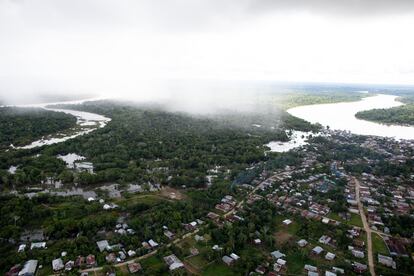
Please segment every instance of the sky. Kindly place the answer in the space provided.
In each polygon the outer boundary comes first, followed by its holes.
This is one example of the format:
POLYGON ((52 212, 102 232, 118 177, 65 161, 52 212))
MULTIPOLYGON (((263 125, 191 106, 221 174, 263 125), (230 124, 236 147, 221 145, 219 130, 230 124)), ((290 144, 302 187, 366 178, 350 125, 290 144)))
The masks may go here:
POLYGON ((155 99, 166 97, 170 81, 184 80, 189 94, 205 94, 214 92, 197 87, 196 81, 262 81, 414 84, 414 0, 249 0, 82 0, 0 0, 0 99, 31 99, 43 93, 72 94, 87 94, 155 99))

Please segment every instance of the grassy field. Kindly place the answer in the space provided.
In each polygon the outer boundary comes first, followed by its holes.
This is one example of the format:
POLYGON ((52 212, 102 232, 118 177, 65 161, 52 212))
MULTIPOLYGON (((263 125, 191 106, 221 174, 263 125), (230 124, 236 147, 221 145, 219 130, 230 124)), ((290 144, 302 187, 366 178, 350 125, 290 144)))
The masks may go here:
POLYGON ((347 224, 351 226, 357 226, 362 228, 363 226, 362 219, 361 221, 360 215, 355 214, 351 214, 351 219, 348 221, 347 221, 343 219, 336 213, 331 212, 330 214, 329 212, 328 218, 347 224))
POLYGON ((140 261, 140 265, 141 264, 144 271, 150 270, 153 271, 157 271, 167 267, 167 266, 162 259, 157 256, 153 256, 148 258, 147 258, 140 261))
POLYGON ((213 263, 206 268, 203 272, 202 275, 207 276, 219 276, 217 275, 224 276, 233 276, 237 275, 232 271, 232 269, 219 261, 213 263))
POLYGON ((377 253, 384 255, 389 255, 389 252, 387 247, 383 239, 378 234, 374 233, 372 233, 372 239, 374 255, 376 256, 377 253))
POLYGON ((360 215, 355 214, 351 214, 351 218, 349 222, 348 220, 348 224, 351 225, 357 226, 362 228, 363 226, 363 225, 360 215))
POLYGON ((152 207, 166 200, 165 198, 161 196, 156 193, 151 193, 153 194, 137 194, 129 196, 126 198, 121 198, 117 200, 115 200, 115 203, 121 206, 128 207, 138 203, 143 204, 145 204, 152 207))
POLYGON ((304 265, 307 264, 313 264, 311 265, 317 264, 309 258, 309 256, 305 250, 296 250, 288 253, 286 258, 287 262, 288 272, 291 275, 300 275, 303 273, 304 265))
POLYGON ((207 260, 200 255, 196 255, 198 256, 189 257, 191 258, 186 259, 186 261, 199 270, 203 270, 208 264, 208 260, 207 260))

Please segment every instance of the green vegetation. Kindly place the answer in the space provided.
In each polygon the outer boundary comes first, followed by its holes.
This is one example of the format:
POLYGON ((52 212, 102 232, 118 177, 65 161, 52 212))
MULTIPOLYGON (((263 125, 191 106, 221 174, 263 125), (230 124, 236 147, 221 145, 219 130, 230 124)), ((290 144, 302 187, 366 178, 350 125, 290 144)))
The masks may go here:
POLYGON ((357 118, 387 124, 413 125, 414 125, 414 104, 407 104, 407 105, 385 109, 375 109, 359 112, 356 115, 357 118))
POLYGON ((385 243, 382 237, 375 233, 372 233, 372 242, 374 254, 376 257, 376 253, 378 253, 384 255, 389 255, 389 252, 385 243))
POLYGON ((351 226, 357 226, 362 228, 363 226, 363 224, 360 216, 356 214, 351 213, 350 219, 349 220, 345 220, 342 218, 336 213, 331 212, 331 213, 328 214, 328 218, 330 218, 340 222, 345 223, 351 226))
MULTIPOLYGON (((143 268, 142 275, 168 275, 169 271, 162 257, 174 254, 187 265, 189 271, 195 270, 203 275, 246 275, 261 265, 275 263, 269 253, 277 249, 286 254, 287 266, 283 272, 293 275, 304 274, 304 264, 316 265, 321 273, 335 266, 345 268, 347 275, 354 275, 347 259, 354 261, 347 247, 353 242, 346 234, 353 225, 362 226, 359 215, 351 215, 346 222, 341 217, 348 209, 344 194, 346 178, 332 175, 331 163, 334 159, 344 171, 357 174, 364 172, 410 176, 414 169, 414 161, 410 160, 394 165, 388 164, 382 154, 360 146, 367 138, 358 136, 350 138, 340 136, 314 137, 306 151, 281 153, 263 153, 268 149, 263 145, 272 140, 287 140, 285 129, 318 130, 318 126, 312 125, 293 117, 279 109, 274 113, 221 114, 202 116, 167 112, 154 107, 138 106, 104 101, 75 106, 73 108, 102 114, 113 119, 107 126, 92 133, 58 144, 32 150, 11 150, 0 155, 0 185, 3 190, 12 189, 23 191, 49 177, 61 180, 70 186, 74 183, 91 188, 100 183, 119 183, 123 188, 128 183, 141 184, 145 192, 137 194, 123 192, 121 198, 112 199, 104 191, 98 194, 108 204, 117 204, 117 208, 104 211, 98 200, 90 202, 80 197, 58 197, 43 195, 30 198, 19 195, 0 195, 0 275, 16 263, 21 263, 30 258, 37 259, 43 266, 38 275, 52 274, 50 263, 64 251, 68 252, 64 261, 75 259, 79 255, 95 254, 100 267, 106 263, 105 254, 97 251, 96 241, 106 239, 112 244, 123 244, 125 251, 135 250, 139 257, 150 252, 140 244, 152 238, 160 244, 156 253, 139 261, 143 268), (303 205, 288 206, 288 200, 281 206, 281 196, 300 197, 279 188, 286 181, 274 180, 272 187, 255 191, 259 198, 253 203, 247 197, 251 187, 238 184, 250 184, 254 186, 289 166, 294 168, 310 157, 315 161, 304 171, 293 171, 289 181, 294 181, 325 173, 326 190, 322 191, 305 183, 295 187, 295 192, 303 193, 303 205), (302 210, 308 210, 309 195, 317 203, 328 206, 331 210, 330 217, 344 223, 333 225, 302 217, 302 210), (17 246, 27 240, 21 237, 26 230, 43 230, 48 249, 17 252, 17 246), (235 218, 228 214, 227 221, 222 216, 219 222, 205 218, 209 211, 224 214, 214 209, 226 194, 233 196, 239 204, 235 218), (68 169, 62 160, 56 158, 57 154, 78 153, 94 164, 94 174, 68 169), (198 228, 197 234, 204 237, 204 241, 196 242, 193 235, 173 242, 163 234, 167 227, 177 239, 190 232, 184 225, 197 219, 205 220, 198 228), (242 258, 229 268, 221 261, 222 255, 237 254, 242 258), (122 235, 115 232, 116 225, 125 222, 136 233, 122 235), (170 186, 161 191, 149 192, 148 183, 170 186), (164 193, 167 188, 181 194, 175 201, 164 193), (321 244, 318 240, 324 234, 332 238, 332 244, 321 244), (318 256, 310 252, 317 245, 322 246, 326 251, 318 256), (15 174, 7 173, 9 165, 20 165, 15 174), (310 243, 301 249, 297 244, 298 239, 305 239, 310 243), (331 262, 324 258, 327 251, 337 255, 331 262), (206 175, 215 175, 212 185, 206 185, 206 175), (190 256, 190 248, 196 248, 200 253, 195 256, 190 256), (294 221, 288 227, 281 222, 288 218, 294 221), (365 158, 376 160, 374 164, 366 165, 365 158), (223 250, 213 250, 213 245, 219 245, 223 250), (262 241, 259 245, 252 241, 258 238, 262 241)), ((392 232, 409 238, 412 233, 413 218, 406 216, 395 215, 381 218, 392 232)), ((352 100, 353 94, 341 99, 338 95, 332 98, 328 96, 307 96, 300 100, 293 100, 285 106, 339 100, 352 100)), ((374 251, 383 253, 386 249, 380 237, 373 233, 374 251)), ((105 264, 104 271, 115 271, 121 275, 127 275, 126 266, 116 268, 105 264)), ((357 240, 365 238, 363 233, 357 240)), ((172 274, 185 274, 177 271, 172 274)))
POLYGON ((358 101, 363 97, 368 96, 360 93, 350 92, 342 92, 336 91, 338 92, 300 92, 281 94, 276 95, 275 98, 276 104, 280 106, 284 109, 288 109, 293 107, 305 105, 321 104, 343 102, 358 101))
POLYGON ((30 143, 35 140, 39 139, 43 136, 55 133, 59 131, 67 129, 76 125, 76 119, 74 116, 59 112, 48 111, 44 109, 36 108, 0 107, 0 150, 8 148, 12 144, 15 146, 22 146, 30 143))
MULTIPOLYGON (((35 258, 40 260, 50 268, 49 263, 63 251, 69 252, 67 258, 75 259, 79 255, 97 254, 98 263, 105 264, 104 254, 97 252, 96 241, 106 237, 98 232, 110 233, 112 242, 128 245, 127 250, 140 248, 142 241, 152 239, 162 242, 168 242, 162 231, 164 225, 179 236, 184 230, 182 224, 193 221, 197 218, 204 217, 209 210, 225 195, 230 193, 230 186, 228 182, 214 184, 209 190, 193 190, 185 201, 174 201, 166 200, 154 194, 132 196, 130 205, 127 199, 117 201, 121 205, 117 208, 109 211, 103 210, 102 205, 96 201, 91 202, 79 197, 57 197, 44 195, 31 198, 11 196, 0 196, 0 273, 16 263, 20 263, 29 258, 35 258), (48 238, 48 248, 40 250, 29 250, 25 253, 17 253, 17 245, 7 242, 11 240, 25 242, 21 237, 25 230, 38 230, 41 229, 44 236, 48 238), (114 235, 113 231, 119 217, 121 217, 126 213, 132 215, 127 224, 137 232, 133 235, 114 235)), ((141 255, 147 253, 141 250, 137 252, 141 255)), ((166 268, 162 260, 162 269, 166 268)))
POLYGON ((152 256, 143 260, 139 262, 143 266, 144 275, 169 275, 168 273, 168 269, 165 264, 163 260, 158 256, 152 256))
POLYGON ((216 263, 214 263, 210 265, 203 271, 202 275, 207 276, 217 276, 215 275, 231 276, 238 275, 232 269, 221 262, 221 260, 216 263))
POLYGON ((349 220, 349 224, 355 226, 361 227, 362 229, 363 225, 360 215, 355 214, 351 213, 351 219, 349 220))
POLYGON ((393 93, 400 95, 397 100, 405 103, 405 105, 391 108, 387 109, 375 109, 359 112, 356 115, 357 118, 386 124, 412 125, 414 125, 414 96, 412 92, 404 92, 402 93, 393 93))
POLYGON ((283 141, 289 139, 283 129, 298 128, 304 130, 315 130, 319 128, 285 113, 281 116, 277 116, 278 112, 268 115, 256 113, 241 115, 242 121, 234 114, 225 114, 212 116, 196 117, 186 114, 165 112, 156 108, 129 106, 125 104, 109 102, 93 102, 88 104, 71 106, 74 108, 99 113, 112 118, 111 122, 103 129, 99 129, 88 135, 81 136, 65 142, 38 149, 3 152, 0 156, 0 176, 0 183, 7 187, 19 188, 38 183, 49 176, 67 183, 75 182, 84 185, 107 182, 135 182, 141 184, 151 182, 180 187, 205 187, 207 170, 220 166, 219 174, 230 173, 231 178, 253 164, 268 160, 269 156, 263 154, 266 149, 265 144, 272 140, 283 141), (73 153, 81 154, 94 164, 94 175, 86 172, 76 174, 65 168, 64 162, 55 157, 59 154, 73 153), (12 165, 20 165, 15 175, 7 174, 6 170, 12 165), (259 128, 251 125, 257 123, 267 126, 259 128))

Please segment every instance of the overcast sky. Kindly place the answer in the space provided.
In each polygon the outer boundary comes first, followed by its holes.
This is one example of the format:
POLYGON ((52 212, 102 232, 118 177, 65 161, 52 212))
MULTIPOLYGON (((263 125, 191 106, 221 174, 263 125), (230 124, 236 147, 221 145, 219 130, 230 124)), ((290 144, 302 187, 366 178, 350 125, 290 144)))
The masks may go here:
POLYGON ((142 97, 162 94, 163 84, 167 79, 252 80, 336 82, 414 84, 414 1, 409 0, 176 0, 6 0, 0 0, 0 96, 10 95, 14 97, 45 92, 114 94, 127 95, 138 94, 142 97))

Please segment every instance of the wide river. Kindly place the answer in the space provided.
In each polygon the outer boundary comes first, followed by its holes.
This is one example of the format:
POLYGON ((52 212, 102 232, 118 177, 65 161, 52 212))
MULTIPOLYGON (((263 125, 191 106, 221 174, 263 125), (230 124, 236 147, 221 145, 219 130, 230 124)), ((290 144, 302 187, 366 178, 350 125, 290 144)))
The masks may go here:
POLYGON ((378 95, 364 98, 359 101, 353 102, 346 102, 327 104, 319 104, 295 107, 287 110, 291 115, 298 117, 312 123, 319 123, 324 126, 328 126, 332 129, 349 131, 354 134, 379 136, 386 137, 392 137, 396 139, 414 139, 414 127, 395 125, 388 125, 376 123, 358 119, 354 116, 357 112, 367 110, 378 108, 389 108, 404 105, 400 102, 396 101, 397 96, 380 94, 378 95))

